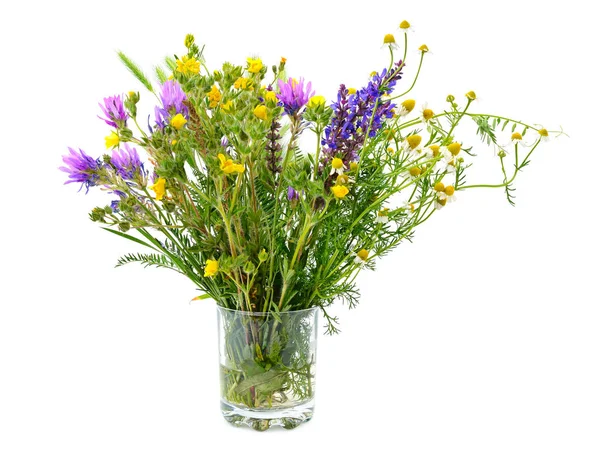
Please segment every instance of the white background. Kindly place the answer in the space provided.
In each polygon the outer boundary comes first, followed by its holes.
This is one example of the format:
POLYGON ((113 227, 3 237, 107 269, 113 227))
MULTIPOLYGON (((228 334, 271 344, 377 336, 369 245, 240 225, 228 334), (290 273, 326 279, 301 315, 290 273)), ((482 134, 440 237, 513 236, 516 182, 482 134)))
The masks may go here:
MULTIPOLYGON (((579 1, 469 1, 271 2, 179 2, 21 2, 3 10, 0 37, 2 61, 1 259, 0 324, 0 459, 189 459, 226 457, 263 458, 544 459, 600 459, 600 364, 597 209, 599 200, 597 127, 598 93, 597 73, 592 70, 598 39, 592 13, 579 1), (360 87, 372 70, 387 66, 387 55, 379 48, 384 33, 394 32, 402 18, 414 24, 405 78, 399 86, 405 89, 416 67, 416 48, 424 42, 431 48, 414 97, 440 112, 447 94, 475 90, 481 98, 477 110, 509 115, 557 130, 561 124, 569 134, 542 147, 517 181, 517 207, 508 206, 500 190, 466 192, 417 231, 416 239, 377 264, 379 270, 361 275, 362 301, 355 311, 336 304, 333 311, 341 317, 342 335, 320 338, 316 418, 296 430, 261 433, 229 427, 219 413, 215 306, 210 302, 188 304, 197 293, 187 280, 165 271, 135 266, 113 269, 117 256, 136 248, 103 231, 86 218, 92 206, 107 203, 105 195, 77 193, 76 185, 62 186, 65 176, 57 170, 67 146, 80 147, 95 156, 102 154, 108 129, 97 117, 100 97, 142 88, 119 63, 114 51, 121 48, 149 71, 167 54, 183 53, 183 38, 189 31, 205 44, 210 68, 257 53, 269 64, 287 56, 290 74, 311 79, 318 92, 332 99, 340 82, 360 87)), ((497 166, 492 153, 481 149, 477 162, 497 166)), ((480 180, 499 179, 483 166, 480 180)))

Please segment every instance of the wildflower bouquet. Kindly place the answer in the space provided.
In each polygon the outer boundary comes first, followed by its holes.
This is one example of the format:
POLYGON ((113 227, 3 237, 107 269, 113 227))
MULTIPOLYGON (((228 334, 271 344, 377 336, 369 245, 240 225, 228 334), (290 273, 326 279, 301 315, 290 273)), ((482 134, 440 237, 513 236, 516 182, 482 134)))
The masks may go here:
POLYGON ((110 193, 111 203, 93 209, 89 216, 106 230, 143 246, 144 252, 123 255, 116 266, 134 262, 173 270, 187 276, 202 293, 194 299, 213 298, 221 309, 222 398, 226 417, 235 424, 252 421, 254 428, 265 429, 275 419, 288 428, 311 417, 314 379, 314 311, 321 310, 329 333, 337 332, 337 320, 327 309, 337 299, 345 299, 352 308, 359 301, 355 278, 362 269, 373 269, 376 260, 413 235, 414 229, 451 204, 459 192, 478 187, 499 187, 512 204, 514 178, 529 162, 532 154, 549 135, 548 130, 505 117, 473 113, 470 108, 477 95, 471 90, 461 99, 448 95, 446 109, 438 113, 406 96, 414 86, 428 48, 422 44, 414 80, 404 84, 408 22, 399 25, 405 41, 400 59, 394 35, 385 35, 383 44, 389 51, 389 65, 379 72, 373 72, 362 89, 340 85, 333 102, 315 92, 310 81, 286 76, 286 59, 269 68, 256 56, 241 65, 225 62, 220 69, 210 71, 192 34, 185 37, 185 54, 166 58, 164 65, 156 67, 157 88, 130 58, 119 52, 120 60, 159 101, 152 114, 138 116, 139 92, 108 97, 100 104, 103 120, 111 129, 105 139, 106 153, 95 159, 82 150, 69 149, 61 169, 86 189, 96 186, 110 193), (456 127, 465 120, 474 120, 478 135, 497 153, 501 177, 498 184, 470 185, 466 174, 475 151, 455 137, 456 127), (288 410, 285 416, 254 418, 239 410, 265 410, 274 408, 288 410), (309 138, 313 149, 301 151, 300 138, 309 138), (295 406, 302 406, 303 413, 288 414, 295 406))

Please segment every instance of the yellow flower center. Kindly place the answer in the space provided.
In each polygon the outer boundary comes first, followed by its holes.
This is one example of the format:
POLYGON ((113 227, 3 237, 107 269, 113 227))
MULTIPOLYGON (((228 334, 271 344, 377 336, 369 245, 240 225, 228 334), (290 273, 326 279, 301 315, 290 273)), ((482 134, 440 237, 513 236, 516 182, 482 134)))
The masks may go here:
POLYGON ((174 128, 178 130, 182 128, 187 122, 187 121, 183 115, 178 113, 171 119, 170 123, 174 128))
POLYGON ((380 217, 384 217, 388 215, 389 208, 383 208, 382 210, 378 211, 378 216, 380 217))
POLYGON ((105 144, 107 149, 118 146, 120 141, 120 140, 119 136, 114 132, 110 132, 112 133, 105 137, 105 144))
POLYGON ((444 192, 447 196, 451 196, 454 195, 455 191, 454 187, 450 185, 444 188, 444 192))
POLYGON ((467 99, 471 100, 471 101, 476 99, 476 93, 474 91, 470 91, 465 94, 465 95, 467 98, 467 99))
POLYGON ((235 162, 231 159, 227 159, 224 154, 217 154, 220 162, 220 169, 226 174, 239 173, 243 173, 245 169, 244 165, 235 162))
POLYGON ((356 88, 354 88, 350 87, 352 88, 348 88, 348 94, 351 95, 356 93, 357 92, 356 88))
POLYGON ((411 150, 413 150, 420 145, 422 138, 420 135, 414 134, 415 135, 411 135, 406 138, 407 143, 411 150))
POLYGON ((332 168, 338 170, 336 169, 340 169, 344 167, 344 165, 343 161, 339 158, 334 158, 332 161, 332 168))
POLYGON ((433 157, 438 157, 440 154, 440 146, 438 145, 430 145, 429 147, 433 153, 433 157))
POLYGON ((258 105, 254 110, 253 112, 256 117, 262 120, 267 120, 267 109, 265 105, 258 105))
POLYGON ((422 115, 423 119, 427 121, 433 118, 434 114, 434 112, 430 109, 427 108, 423 110, 422 115))
POLYGON ((219 262, 216 260, 212 259, 208 259, 206 263, 206 264, 204 272, 204 277, 210 277, 215 276, 218 272, 219 266, 219 262))
POLYGON ((414 177, 418 176, 421 174, 422 170, 418 166, 414 166, 409 169, 409 171, 410 175, 414 177))
POLYGON ((547 130, 548 129, 543 128, 539 130, 538 129, 538 133, 543 137, 547 137, 549 134, 547 130))
POLYGON ((326 102, 326 101, 325 97, 318 95, 316 96, 312 96, 309 100, 308 104, 308 108, 315 109, 319 107, 324 107, 326 102))
POLYGON ((388 153, 393 153, 395 152, 394 148, 390 147, 387 148, 388 153))
POLYGON ((511 136, 511 140, 522 140, 522 135, 518 132, 513 132, 511 136))
POLYGON ((393 34, 386 34, 384 37, 384 44, 394 44, 396 43, 395 38, 393 34))
POLYGON ((425 44, 421 45, 418 49, 423 53, 429 52, 429 49, 427 45, 425 44))
POLYGON ((404 20, 400 23, 399 28, 405 31, 411 27, 410 23, 408 21, 404 20))
POLYGON ((407 113, 410 113, 414 108, 416 104, 416 101, 412 99, 409 99, 402 102, 401 105, 407 113))
POLYGON ((447 199, 445 198, 441 198, 443 199, 437 199, 437 201, 441 206, 445 206, 447 202, 447 199))
POLYGON ((166 182, 165 178, 158 178, 156 182, 151 186, 149 188, 154 191, 156 195, 156 199, 160 201, 164 198, 165 192, 165 186, 166 182))
POLYGON ((357 252, 356 256, 362 260, 362 261, 366 261, 367 260, 369 255, 369 251, 365 249, 362 249, 357 252))
POLYGON ((443 183, 441 182, 439 182, 434 185, 434 190, 438 192, 440 192, 444 191, 445 187, 443 183))
POLYGON ((262 60, 260 59, 247 58, 248 67, 248 71, 251 73, 259 73, 263 66, 262 60))
POLYGON ((448 151, 454 156, 456 156, 460 153, 461 149, 461 144, 457 142, 454 142, 447 146, 448 151))
POLYGON ((335 197, 340 199, 345 197, 349 192, 349 190, 346 186, 342 185, 336 185, 331 187, 331 190, 335 197))

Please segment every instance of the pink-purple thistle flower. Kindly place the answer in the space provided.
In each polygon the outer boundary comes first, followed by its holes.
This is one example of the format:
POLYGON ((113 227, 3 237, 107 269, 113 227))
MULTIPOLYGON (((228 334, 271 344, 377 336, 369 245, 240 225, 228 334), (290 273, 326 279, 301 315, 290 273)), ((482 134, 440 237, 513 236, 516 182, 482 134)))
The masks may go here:
POLYGON ((111 163, 117 173, 125 180, 132 180, 137 176, 144 177, 146 173, 142 162, 135 148, 131 147, 126 143, 123 148, 118 151, 114 149, 111 158, 111 163))
POLYGON ((155 112, 156 124, 163 128, 171 117, 177 114, 181 114, 187 118, 188 114, 188 109, 184 102, 187 98, 180 85, 176 80, 168 80, 161 86, 160 99, 162 103, 162 107, 155 107, 155 112))
POLYGON ((316 92, 311 92, 312 85, 309 81, 304 89, 304 78, 300 78, 299 82, 289 77, 288 83, 278 79, 279 94, 277 96, 287 114, 291 116, 295 115, 306 105, 308 101, 316 92))
POLYGON ((114 128, 121 128, 125 127, 128 116, 125 110, 122 97, 117 95, 109 97, 103 99, 104 104, 98 103, 106 118, 98 117, 103 120, 110 126, 114 128))
POLYGON ((89 189, 89 187, 97 185, 98 177, 98 172, 101 168, 101 164, 99 160, 95 160, 87 154, 80 148, 78 153, 76 150, 69 147, 69 155, 64 155, 62 158, 66 166, 58 167, 61 171, 65 172, 69 175, 69 179, 65 183, 79 182, 86 187, 86 194, 89 189))

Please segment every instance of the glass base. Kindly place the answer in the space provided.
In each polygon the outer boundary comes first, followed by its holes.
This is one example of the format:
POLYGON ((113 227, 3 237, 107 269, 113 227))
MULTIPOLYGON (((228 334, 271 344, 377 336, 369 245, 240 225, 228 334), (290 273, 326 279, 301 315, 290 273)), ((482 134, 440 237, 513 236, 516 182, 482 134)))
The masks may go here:
POLYGON ((235 426, 247 426, 258 431, 265 431, 271 427, 278 426, 288 429, 293 429, 312 418, 314 410, 314 398, 304 403, 293 407, 274 409, 254 409, 244 408, 233 405, 227 401, 221 400, 221 408, 224 418, 230 423, 235 426))

